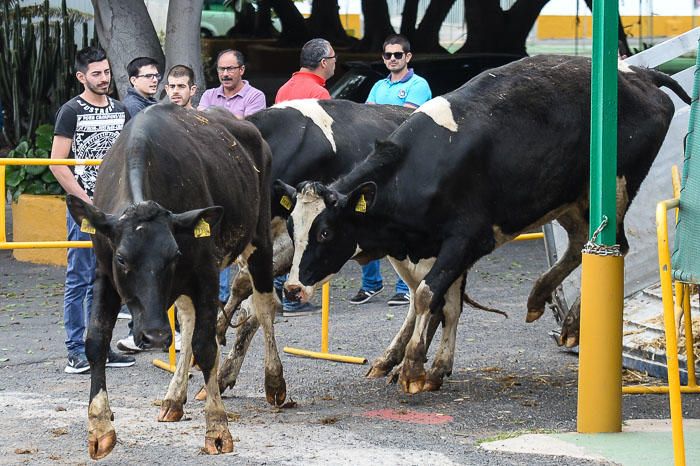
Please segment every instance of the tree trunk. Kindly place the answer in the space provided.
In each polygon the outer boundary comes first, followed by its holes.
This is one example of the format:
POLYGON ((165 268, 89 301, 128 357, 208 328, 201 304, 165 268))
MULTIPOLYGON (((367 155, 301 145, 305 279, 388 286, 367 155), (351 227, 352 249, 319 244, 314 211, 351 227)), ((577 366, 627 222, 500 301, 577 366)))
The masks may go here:
POLYGON ((410 39, 413 51, 416 52, 445 52, 445 50, 439 43, 439 32, 444 21, 453 5, 456 0, 432 0, 429 5, 422 20, 416 31, 414 37, 410 39))
MULTIPOLYGON (((166 66, 163 73, 164 77, 168 70, 175 65, 185 65, 191 68, 195 73, 195 80, 198 90, 193 103, 195 108, 206 86, 202 67, 200 37, 200 23, 203 0, 170 0, 168 10, 165 46, 165 58, 166 66)), ((165 84, 165 78, 162 83, 165 84)))
POLYGON ((507 53, 523 55, 527 54, 525 43, 527 37, 542 9, 549 0, 519 0, 507 11, 503 11, 497 1, 491 0, 464 0, 465 6, 465 17, 467 24, 467 40, 465 44, 458 52, 463 53, 507 53))
POLYGON ((420 0, 405 0, 404 7, 402 13, 402 17, 400 29, 400 33, 406 37, 412 42, 415 35, 417 24, 418 4, 420 0))
POLYGON ((312 36, 323 38, 334 44, 341 45, 350 45, 357 40, 347 35, 339 16, 339 8, 337 0, 313 0, 311 14, 307 21, 307 28, 312 36))
POLYGON ((312 38, 307 28, 305 20, 294 4, 292 0, 269 0, 270 5, 275 11, 280 20, 282 28, 280 36, 280 43, 283 45, 302 45, 312 38))
MULTIPOLYGON (((100 43, 105 50, 109 59, 115 83, 119 96, 124 97, 129 86, 126 65, 135 58, 145 56, 153 58, 164 67, 165 59, 155 30, 143 0, 138 1, 128 0, 92 0, 95 16, 95 27, 100 43)), ((200 37, 197 37, 197 45, 200 37)))
POLYGON ((279 35, 272 22, 271 9, 270 0, 258 0, 258 9, 256 17, 256 28, 255 35, 256 37, 267 38, 275 37, 279 35))
MULTIPOLYGON (((634 54, 633 53, 630 48, 627 40, 627 36, 624 30, 621 19, 618 13, 618 52, 620 56, 628 57, 634 54)), ((585 0, 586 5, 588 6, 591 12, 593 12, 593 0, 585 0)))
POLYGON ((365 22, 364 27, 364 35, 360 42, 356 45, 355 50, 365 52, 369 51, 376 52, 381 52, 383 43, 386 37, 396 32, 391 25, 388 8, 386 0, 362 0, 362 10, 365 22))

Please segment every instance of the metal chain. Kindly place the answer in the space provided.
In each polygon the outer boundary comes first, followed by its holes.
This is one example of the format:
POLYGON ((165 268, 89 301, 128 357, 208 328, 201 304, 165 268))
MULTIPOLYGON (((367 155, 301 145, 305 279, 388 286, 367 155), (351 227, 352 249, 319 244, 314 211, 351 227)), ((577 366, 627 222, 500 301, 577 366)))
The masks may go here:
POLYGON ((607 216, 603 216, 602 221, 598 228, 594 232, 591 238, 584 246, 581 253, 592 255, 605 256, 621 256, 620 245, 616 244, 610 246, 604 245, 600 245, 595 242, 598 236, 608 224, 608 220, 607 216))

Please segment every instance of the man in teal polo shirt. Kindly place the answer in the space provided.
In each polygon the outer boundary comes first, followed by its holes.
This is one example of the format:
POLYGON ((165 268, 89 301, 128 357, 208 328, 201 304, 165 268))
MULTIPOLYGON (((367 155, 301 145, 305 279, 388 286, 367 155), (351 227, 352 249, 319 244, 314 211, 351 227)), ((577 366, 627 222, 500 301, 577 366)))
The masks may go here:
MULTIPOLYGON (((367 104, 392 104, 412 108, 416 108, 432 98, 432 94, 429 85, 425 79, 415 74, 408 64, 412 58, 409 41, 403 35, 391 35, 384 41, 382 57, 386 66, 390 73, 387 77, 377 82, 371 90, 367 100, 367 104)), ((351 304, 362 304, 367 302, 375 295, 383 290, 383 281, 380 270, 380 260, 374 260, 362 267, 362 286, 355 296, 349 299, 351 304)), ((398 277, 395 289, 395 294, 386 302, 390 306, 407 305, 410 301, 409 289, 402 279, 398 277)))

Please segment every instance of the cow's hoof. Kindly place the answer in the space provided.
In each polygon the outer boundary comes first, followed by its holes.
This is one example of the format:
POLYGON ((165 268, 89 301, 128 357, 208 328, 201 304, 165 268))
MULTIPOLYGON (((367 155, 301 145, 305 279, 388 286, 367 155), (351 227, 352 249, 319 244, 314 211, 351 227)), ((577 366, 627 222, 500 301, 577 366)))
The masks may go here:
POLYGON ((527 313, 526 320, 527 323, 531 323, 537 320, 541 317, 544 312, 544 309, 529 309, 527 313))
POLYGON ((213 455, 233 452, 234 446, 232 436, 226 427, 223 430, 215 432, 207 432, 205 440, 205 446, 203 450, 205 453, 213 455))
POLYGON ((162 401, 161 408, 158 418, 158 422, 177 422, 181 420, 183 416, 183 408, 182 404, 175 401, 166 399, 162 401))
POLYGON ((380 378, 386 376, 391 370, 395 365, 384 358, 378 358, 373 361, 372 365, 365 375, 365 377, 370 378, 380 378))
POLYGON ((565 345, 568 348, 572 348, 578 345, 579 343, 578 338, 575 336, 570 336, 566 338, 565 345))
POLYGON ((439 391, 443 382, 443 378, 440 376, 432 374, 431 375, 430 370, 425 380, 425 383, 423 387, 423 391, 439 391))
POLYGON ((114 430, 112 430, 98 437, 90 433, 88 437, 88 446, 89 454, 92 459, 97 460, 106 457, 113 449, 116 443, 116 434, 114 430))
POLYGON ((268 376, 266 373, 265 380, 265 384, 266 398, 268 403, 274 406, 282 406, 286 398, 286 382, 282 376, 268 376))
POLYGON ((200 390, 195 396, 195 400, 202 401, 206 400, 207 398, 207 393, 206 386, 203 386, 200 390))
POLYGON ((423 377, 418 379, 410 380, 404 379, 406 378, 399 377, 399 383, 402 389, 405 393, 412 394, 416 394, 424 391, 425 383, 425 378, 423 377))

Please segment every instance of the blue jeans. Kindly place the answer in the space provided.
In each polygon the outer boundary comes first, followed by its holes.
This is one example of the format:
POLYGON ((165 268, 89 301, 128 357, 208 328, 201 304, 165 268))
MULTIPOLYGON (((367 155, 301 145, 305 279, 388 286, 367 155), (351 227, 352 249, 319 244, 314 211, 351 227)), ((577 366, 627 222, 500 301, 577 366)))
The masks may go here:
MULTIPOLYGON (((93 294, 93 286, 95 278, 95 256, 92 248, 68 248, 67 253, 67 263, 64 293, 64 325, 66 333, 65 343, 69 354, 84 353, 85 349, 84 335, 90 317, 93 294)), ((69 213, 67 213, 67 239, 71 241, 75 240, 90 241, 90 235, 82 232, 69 213)))
MULTIPOLYGON (((380 269, 380 260, 373 260, 362 267, 362 289, 368 291, 375 291, 379 289, 383 286, 383 281, 380 269)), ((395 293, 401 293, 408 294, 409 290, 405 282, 401 278, 397 276, 397 282, 395 288, 395 293)))
POLYGON ((230 266, 220 271, 219 278, 219 301, 226 303, 228 301, 230 294, 231 270, 231 266, 230 266))

